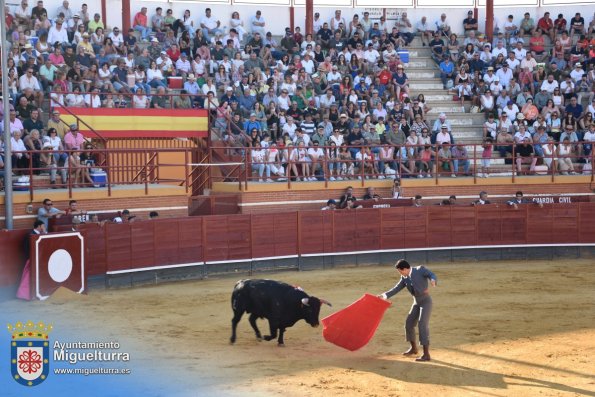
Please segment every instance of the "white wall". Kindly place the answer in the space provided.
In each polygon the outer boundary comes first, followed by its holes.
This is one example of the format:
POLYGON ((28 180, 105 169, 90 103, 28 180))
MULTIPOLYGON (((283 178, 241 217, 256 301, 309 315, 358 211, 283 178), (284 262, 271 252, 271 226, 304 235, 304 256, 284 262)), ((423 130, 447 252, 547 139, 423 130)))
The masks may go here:
MULTIPOLYGON (((204 9, 208 7, 212 9, 213 15, 220 19, 222 26, 229 26, 229 20, 233 11, 238 11, 248 27, 249 19, 257 10, 261 10, 266 21, 268 30, 278 35, 283 33, 284 29, 289 26, 289 7, 285 6, 224 4, 196 2, 176 2, 131 0, 131 18, 144 6, 148 7, 150 17, 154 12, 155 8, 161 7, 165 10, 169 8, 173 9, 174 16, 181 17, 185 9, 191 9, 191 14, 195 19, 195 26, 198 26, 198 20, 204 13, 204 9)), ((515 20, 520 20, 525 11, 529 11, 536 21, 547 10, 555 20, 559 12, 563 13, 568 21, 576 12, 580 12, 588 24, 595 13, 595 3, 591 5, 581 5, 542 7, 495 7, 495 15, 503 22, 509 14, 515 15, 515 20)), ((441 13, 446 11, 442 8, 407 8, 408 15, 413 23, 419 22, 422 16, 426 16, 430 22, 438 19, 441 13)), ((107 0, 107 22, 108 28, 115 26, 121 27, 122 0, 107 0)), ((466 18, 469 7, 449 8, 446 12, 454 31, 458 32, 462 31, 462 20, 466 18)), ((75 11, 79 10, 82 3, 88 4, 90 14, 97 12, 101 13, 101 0, 70 0, 70 7, 75 11)), ((62 0, 43 0, 50 17, 55 17, 57 8, 62 5, 62 0)), ((301 27, 304 33, 305 17, 305 7, 295 7, 295 25, 301 27)), ((336 7, 315 7, 315 12, 321 13, 321 19, 328 21, 334 14, 336 7)), ((356 12, 363 18, 363 9, 347 8, 341 8, 344 17, 348 22, 356 12)), ((485 22, 485 9, 479 8, 479 14, 480 30, 485 22)), ((7 3, 12 6, 13 11, 18 4, 16 0, 12 0, 7 3)), ((289 0, 274 0, 278 2, 289 2, 289 0)), ((258 0, 265 4, 268 0, 258 0)), ((30 6, 36 3, 32 0, 30 6)))

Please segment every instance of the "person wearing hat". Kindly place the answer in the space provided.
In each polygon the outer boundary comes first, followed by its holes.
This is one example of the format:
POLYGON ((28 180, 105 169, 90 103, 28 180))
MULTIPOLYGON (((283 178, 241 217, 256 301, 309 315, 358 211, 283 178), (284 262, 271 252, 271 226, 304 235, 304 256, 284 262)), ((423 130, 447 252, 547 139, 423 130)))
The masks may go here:
POLYGON ((337 204, 335 200, 333 199, 329 199, 327 202, 326 206, 322 207, 321 210, 335 210, 337 206, 337 204))
POLYGON ((574 69, 570 72, 570 76, 575 85, 579 83, 580 82, 583 75, 586 75, 586 73, 583 69, 581 63, 577 62, 574 66, 574 69))
POLYGON ((175 62, 175 67, 178 74, 184 78, 191 72, 192 68, 192 66, 190 62, 186 53, 182 52, 180 55, 179 59, 175 62))
POLYGON ((442 61, 439 65, 440 71, 440 77, 443 85, 443 89, 447 89, 447 80, 454 79, 455 75, 455 67, 453 62, 451 62, 449 55, 444 55, 442 61))

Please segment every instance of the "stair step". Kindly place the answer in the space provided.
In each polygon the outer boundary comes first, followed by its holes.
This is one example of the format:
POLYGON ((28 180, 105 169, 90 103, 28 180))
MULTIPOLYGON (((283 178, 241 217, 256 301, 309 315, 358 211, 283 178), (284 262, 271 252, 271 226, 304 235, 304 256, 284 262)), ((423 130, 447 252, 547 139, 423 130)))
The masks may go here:
POLYGON ((408 84, 410 85, 410 89, 414 90, 418 90, 434 89, 439 90, 437 89, 442 89, 443 87, 441 82, 433 82, 429 81, 431 82, 415 82, 408 84))
POLYGON ((421 58, 416 58, 414 59, 410 59, 410 61, 407 65, 407 68, 427 68, 432 66, 436 64, 435 63, 432 59, 428 58, 427 59, 421 58))
POLYGON ((453 96, 448 94, 425 94, 426 91, 423 92, 420 93, 424 94, 424 96, 426 101, 426 105, 429 107, 439 106, 444 104, 444 102, 448 102, 449 100, 454 106, 455 102, 453 101, 452 100, 453 96), (436 101, 441 101, 438 103, 434 102, 436 101))
POLYGON ((420 72, 416 70, 414 71, 409 71, 406 73, 408 78, 411 80, 426 79, 432 79, 439 78, 439 72, 431 71, 422 71, 420 72))

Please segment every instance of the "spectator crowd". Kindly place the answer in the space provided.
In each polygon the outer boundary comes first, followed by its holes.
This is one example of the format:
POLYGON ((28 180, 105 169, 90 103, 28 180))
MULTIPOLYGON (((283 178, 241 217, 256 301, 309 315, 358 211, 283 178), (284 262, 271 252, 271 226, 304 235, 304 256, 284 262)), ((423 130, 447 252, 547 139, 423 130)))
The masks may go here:
POLYGON ((577 160, 587 163, 595 136, 595 95, 595 16, 588 22, 578 13, 567 20, 561 14, 553 21, 548 12, 536 20, 528 13, 510 16, 504 21, 494 21, 494 41, 488 42, 471 10, 461 26, 452 26, 445 13, 435 21, 411 21, 404 11, 396 21, 370 18, 369 12, 347 18, 338 9, 328 21, 314 13, 314 35, 302 33, 300 27, 272 33, 268 28, 267 17, 260 10, 244 21, 236 10, 227 21, 207 8, 197 7, 180 15, 158 7, 150 13, 145 6, 134 15, 130 31, 123 32, 115 26, 108 33, 99 14, 90 15, 85 4, 76 12, 66 0, 57 10, 48 11, 41 0, 30 10, 26 0, 14 9, 7 8, 8 70, 1 75, 9 82, 10 120, 14 169, 26 169, 29 159, 26 149, 49 149, 49 156, 34 154, 33 162, 53 169, 52 182, 67 161, 80 171, 75 175, 80 184, 91 183, 83 153, 61 153, 62 149, 82 150, 86 142, 75 126, 67 126, 59 119, 62 107, 151 108, 206 108, 213 117, 213 131, 238 153, 249 157, 257 181, 293 180, 418 177, 471 175, 470 159, 464 144, 456 142, 446 113, 431 121, 424 94, 414 95, 409 86, 406 63, 402 59, 415 36, 419 36, 437 65, 444 88, 450 90, 466 111, 485 114, 480 175, 488 177, 492 150, 509 159, 520 172, 533 173, 539 164, 563 173, 578 172, 577 160), (50 111, 50 120, 44 124, 40 112, 50 111))

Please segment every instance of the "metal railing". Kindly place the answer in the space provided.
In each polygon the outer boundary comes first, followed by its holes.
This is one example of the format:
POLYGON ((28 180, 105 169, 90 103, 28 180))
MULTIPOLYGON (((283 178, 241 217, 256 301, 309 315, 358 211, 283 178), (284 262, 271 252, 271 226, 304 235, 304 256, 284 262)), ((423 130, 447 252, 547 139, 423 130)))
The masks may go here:
MULTIPOLYGON (((69 198, 73 197, 73 190, 79 188, 102 188, 107 189, 108 197, 112 196, 112 187, 120 185, 144 185, 144 194, 149 195, 149 185, 154 184, 168 183, 184 187, 187 194, 191 185, 190 159, 197 148, 170 148, 166 149, 141 148, 137 149, 94 149, 57 151, 53 150, 42 150, 14 151, 12 156, 26 158, 26 167, 18 167, 19 163, 13 165, 13 172, 12 181, 16 191, 28 191, 32 201, 36 189, 67 189, 69 198), (167 163, 159 161, 159 154, 180 153, 184 162, 176 163, 167 163), (143 161, 133 164, 126 164, 115 161, 112 157, 132 154, 143 161), (183 168, 184 172, 178 172, 179 178, 165 178, 161 176, 166 169, 183 168), (93 175, 105 175, 105 180, 97 181, 93 179, 93 175), (81 162, 79 158, 79 154, 85 154, 87 161, 81 162), (19 180, 19 176, 27 176, 27 180, 19 180), (42 177, 49 175, 50 181, 42 177), (113 177, 118 173, 118 178, 113 177)), ((10 176, 5 176, 5 184, 11 180, 10 176)))
POLYGON ((239 183, 247 191, 249 182, 285 182, 289 190, 294 182, 313 181, 324 182, 325 187, 337 180, 350 180, 359 181, 363 187, 366 180, 374 179, 409 178, 431 178, 437 186, 440 178, 467 177, 472 178, 474 184, 478 184, 478 179, 492 177, 505 178, 514 184, 519 176, 532 175, 549 175, 552 183, 566 175, 579 174, 589 177, 591 183, 595 182, 595 175, 592 165, 595 159, 595 151, 591 150, 587 155, 583 151, 583 146, 593 144, 589 142, 576 142, 571 145, 576 152, 560 157, 558 147, 548 155, 521 156, 518 152, 518 144, 493 144, 494 153, 500 151, 505 157, 483 157, 482 144, 454 144, 408 145, 400 147, 389 145, 345 146, 338 147, 322 146, 315 146, 320 149, 318 159, 308 154, 308 146, 277 147, 279 160, 274 162, 256 162, 251 158, 254 150, 264 150, 264 157, 268 158, 268 149, 230 145, 221 140, 222 146, 208 148, 212 160, 214 152, 224 150, 230 154, 228 160, 241 163, 220 176, 209 175, 211 182, 224 182, 239 183), (452 148, 465 146, 467 155, 463 157, 453 155, 452 148), (393 152, 391 158, 381 158, 380 153, 383 148, 391 148, 393 152), (444 146, 450 154, 450 158, 439 152, 444 146), (494 160, 503 160, 505 164, 493 164, 494 160), (344 149, 343 155, 339 155, 339 148, 344 149), (330 154, 330 150, 336 150, 337 154, 330 154), (283 169, 279 174, 275 170, 283 169), (302 158, 297 151, 302 151, 302 158), (401 154, 404 149, 407 155, 401 154))

